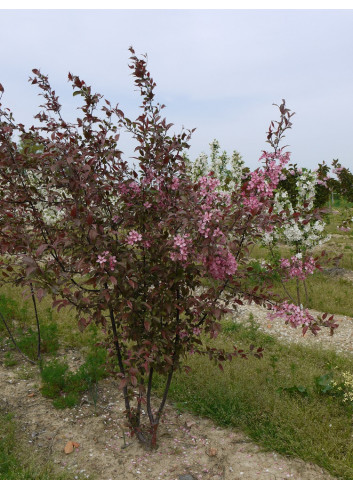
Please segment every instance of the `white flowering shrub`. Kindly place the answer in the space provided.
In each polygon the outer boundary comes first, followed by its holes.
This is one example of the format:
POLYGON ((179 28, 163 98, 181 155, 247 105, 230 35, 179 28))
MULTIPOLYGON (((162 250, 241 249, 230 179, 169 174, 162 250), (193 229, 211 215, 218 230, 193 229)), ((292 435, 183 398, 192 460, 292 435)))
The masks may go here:
POLYGON ((325 232, 326 223, 323 219, 323 215, 319 211, 314 208, 315 192, 319 179, 316 171, 305 169, 297 169, 296 190, 295 188, 296 201, 294 205, 287 191, 282 189, 277 189, 275 197, 275 212, 282 217, 282 222, 272 232, 265 235, 263 241, 266 245, 273 244, 280 242, 287 244, 296 255, 300 254, 304 255, 315 247, 322 244, 331 238, 325 232))
POLYGON ((204 177, 212 173, 213 178, 216 178, 219 182, 218 190, 227 192, 231 192, 240 187, 242 182, 243 177, 247 170, 244 165, 245 164, 241 156, 237 151, 234 151, 230 157, 224 150, 221 154, 219 141, 215 139, 209 144, 210 148, 210 156, 203 152, 198 156, 194 162, 187 158, 188 169, 188 173, 195 182, 201 177, 204 177))

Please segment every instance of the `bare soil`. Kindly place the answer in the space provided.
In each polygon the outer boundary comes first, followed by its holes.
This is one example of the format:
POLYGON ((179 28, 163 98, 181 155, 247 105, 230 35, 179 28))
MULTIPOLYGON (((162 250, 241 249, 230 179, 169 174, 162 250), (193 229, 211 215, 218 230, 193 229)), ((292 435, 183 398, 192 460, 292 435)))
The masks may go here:
MULTIPOLYGON (((135 438, 131 438, 124 423, 124 404, 115 379, 106 379, 100 383, 96 407, 87 395, 79 406, 71 409, 58 410, 53 407, 51 400, 44 398, 40 392, 40 378, 34 367, 4 367, 4 352, 0 352, 0 384, 1 392, 0 407, 15 414, 15 419, 22 432, 24 441, 31 451, 39 452, 44 458, 53 460, 58 469, 65 468, 78 478, 123 480, 190 479, 202 480, 217 479, 236 480, 240 479, 261 480, 269 479, 290 480, 320 480, 333 479, 328 473, 318 466, 295 459, 287 458, 274 452, 266 452, 239 431, 217 427, 211 420, 179 412, 168 404, 166 410, 166 415, 159 429, 159 445, 156 451, 145 451, 135 438), (66 454, 63 449, 69 440, 80 444, 72 453, 66 454)), ((72 364, 80 360, 77 352, 71 350, 65 353, 72 364)))

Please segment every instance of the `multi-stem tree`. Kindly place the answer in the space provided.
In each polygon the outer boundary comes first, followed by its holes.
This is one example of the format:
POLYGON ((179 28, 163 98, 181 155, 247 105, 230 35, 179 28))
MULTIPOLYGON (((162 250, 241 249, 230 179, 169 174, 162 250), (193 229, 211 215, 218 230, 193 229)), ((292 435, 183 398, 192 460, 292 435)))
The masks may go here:
MULTIPOLYGON (((81 330, 94 321, 111 338, 107 347, 114 352, 128 419, 132 431, 145 446, 156 447, 156 434, 174 371, 182 367, 186 353, 206 354, 222 367, 221 362, 246 353, 235 348, 229 352, 212 348, 204 341, 207 336, 214 338, 220 330, 220 318, 244 300, 266 301, 268 297, 262 290, 247 289, 248 246, 274 224, 273 196, 288 155, 277 149, 280 139, 289 124, 290 112, 281 104, 281 120, 270 128, 269 139, 274 138, 275 152, 262 154, 263 166, 249 174, 240 187, 227 194, 216 189, 220 183, 212 175, 201 177, 196 183, 190 179, 183 156, 191 133, 170 135, 170 125, 161 117, 162 106, 155 102, 155 84, 148 71, 145 58, 138 58, 131 47, 131 67, 136 85, 142 96, 141 115, 132 122, 117 106, 112 105, 76 76, 68 74, 74 90, 73 95, 82 97, 81 115, 74 124, 63 120, 59 101, 46 76, 36 69, 31 83, 38 85, 44 98, 43 110, 35 117, 41 123, 28 129, 16 123, 11 112, 0 107, 0 248, 3 278, 19 285, 32 285, 38 298, 50 293, 55 307, 71 306, 77 313, 81 330), (119 132, 125 130, 136 140, 135 165, 124 160, 118 146, 119 132), (153 376, 157 373, 166 377, 165 388, 158 408, 152 408, 151 397, 153 376), (142 405, 146 406, 150 427, 141 425, 142 405)), ((261 350, 251 348, 251 353, 261 357, 261 350)))

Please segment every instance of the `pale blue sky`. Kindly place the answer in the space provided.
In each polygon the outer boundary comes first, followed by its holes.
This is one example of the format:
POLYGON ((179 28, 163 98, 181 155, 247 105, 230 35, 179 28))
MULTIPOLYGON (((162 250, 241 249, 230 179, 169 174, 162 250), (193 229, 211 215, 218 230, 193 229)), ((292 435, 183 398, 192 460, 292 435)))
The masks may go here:
MULTIPOLYGON (((208 144, 214 137, 219 140, 222 148, 230 152, 237 149, 250 167, 255 168, 262 149, 268 149, 265 140, 270 120, 278 115, 273 105, 285 98, 289 108, 296 112, 292 129, 285 138, 292 155, 292 161, 311 168, 321 162, 339 158, 343 165, 353 168, 353 10, 90 10, 0 10, 1 25, 0 34, 0 81, 5 87, 3 104, 13 109, 17 121, 31 123, 39 102, 36 89, 27 82, 31 69, 37 67, 48 75, 62 102, 64 115, 72 119, 78 100, 72 97, 67 78, 68 71, 78 75, 113 103, 118 102, 124 112, 133 116, 137 114, 138 101, 128 69, 129 45, 133 45, 137 53, 148 53, 150 72, 157 83, 157 99, 167 106, 165 113, 169 122, 175 122, 175 130, 197 127, 191 142, 190 156, 195 157, 202 151, 208 151, 208 144)), ((127 156, 131 155, 130 146, 125 146, 127 156)))

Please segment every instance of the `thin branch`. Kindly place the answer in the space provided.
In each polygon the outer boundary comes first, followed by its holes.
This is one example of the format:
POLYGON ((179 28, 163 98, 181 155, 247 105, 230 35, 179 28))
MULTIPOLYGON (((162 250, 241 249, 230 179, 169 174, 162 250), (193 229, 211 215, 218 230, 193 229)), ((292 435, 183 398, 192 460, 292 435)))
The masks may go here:
POLYGON ((21 350, 18 345, 13 335, 12 334, 10 329, 4 317, 0 310, 0 316, 3 322, 12 341, 14 345, 17 350, 25 360, 29 362, 34 365, 36 365, 36 362, 27 357, 21 350))

